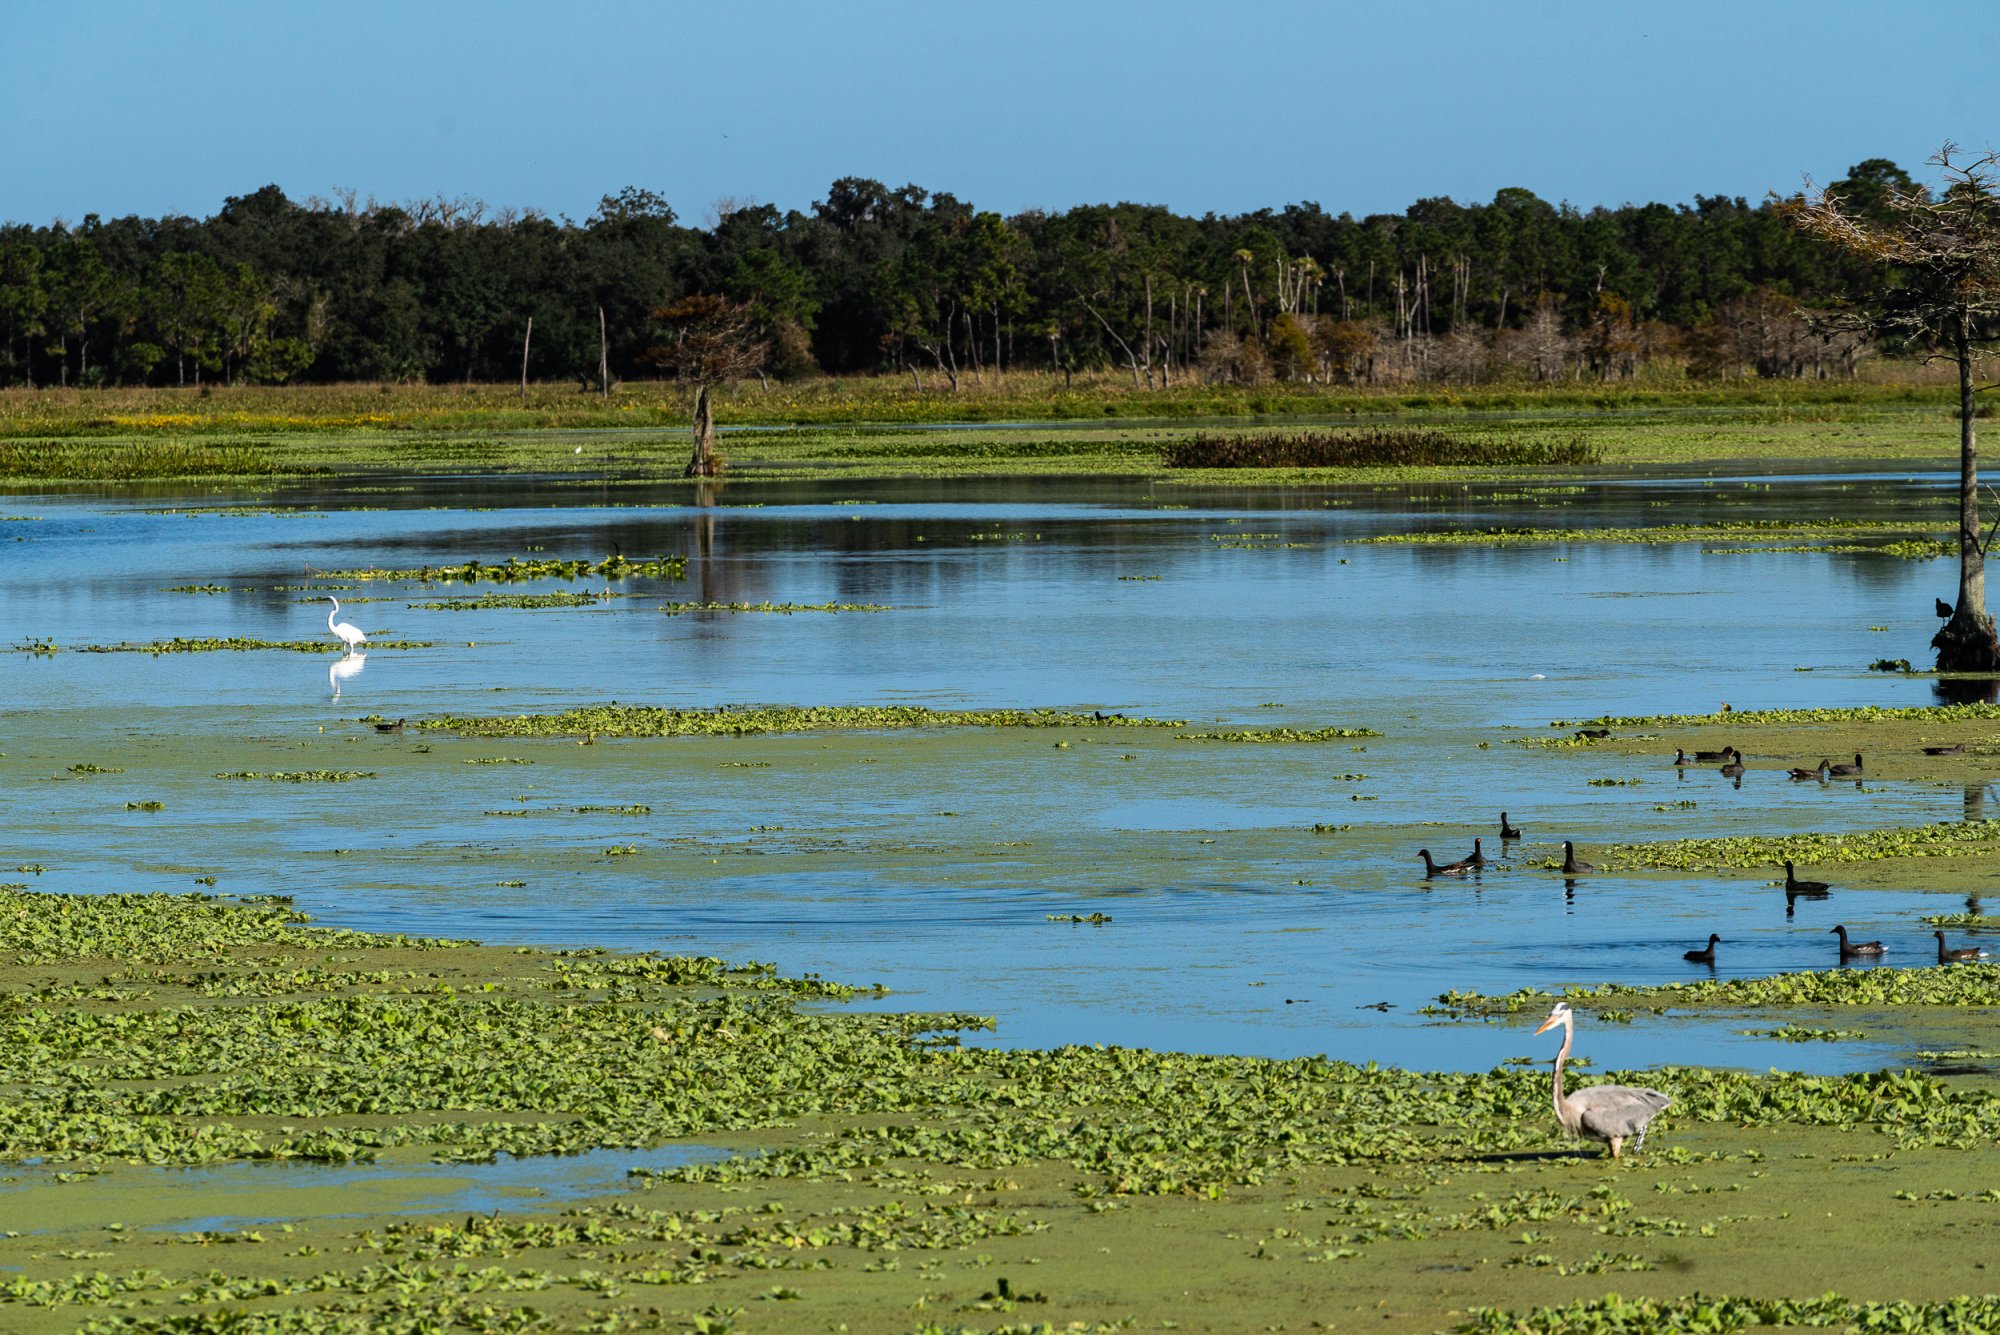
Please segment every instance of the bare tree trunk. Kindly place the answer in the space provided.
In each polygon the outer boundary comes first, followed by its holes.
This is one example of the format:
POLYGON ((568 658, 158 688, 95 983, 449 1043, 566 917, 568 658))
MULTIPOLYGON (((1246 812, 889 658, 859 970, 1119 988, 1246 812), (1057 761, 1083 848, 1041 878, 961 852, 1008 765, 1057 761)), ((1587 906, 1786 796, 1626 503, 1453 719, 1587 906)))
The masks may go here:
POLYGON ((1976 406, 1970 338, 1970 314, 1961 308, 1951 331, 1959 372, 1961 444, 1960 457, 1960 533, 1961 563, 1958 596, 1953 614, 1931 642, 1938 652, 1937 667, 1940 671, 1979 672, 2000 671, 2000 640, 1996 640, 1994 623, 1986 608, 1984 550, 1978 512, 1975 414, 1976 406))
POLYGON ((527 390, 529 359, 529 353, 532 335, 533 316, 529 316, 524 337, 520 386, 520 397, 525 401, 527 390))
MULTIPOLYGON (((604 308, 600 303, 598 310, 600 329, 600 365, 599 370, 602 395, 608 399, 611 389, 608 365, 608 335, 604 308)), ((701 403, 706 404, 706 389, 704 386, 700 398, 701 403)))
POLYGON ((714 477, 722 471, 722 461, 713 449, 714 429, 711 404, 711 386, 705 382, 698 384, 692 426, 694 442, 693 452, 683 475, 689 477, 714 477))

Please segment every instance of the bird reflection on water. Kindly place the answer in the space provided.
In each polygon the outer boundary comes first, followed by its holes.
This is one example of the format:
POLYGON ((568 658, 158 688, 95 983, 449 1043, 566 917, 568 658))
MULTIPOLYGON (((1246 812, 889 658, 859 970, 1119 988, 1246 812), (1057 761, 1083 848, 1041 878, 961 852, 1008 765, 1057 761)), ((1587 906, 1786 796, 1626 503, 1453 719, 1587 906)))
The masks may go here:
POLYGON ((333 700, 340 700, 342 682, 357 675, 364 669, 367 659, 366 652, 350 651, 328 665, 328 680, 333 700))

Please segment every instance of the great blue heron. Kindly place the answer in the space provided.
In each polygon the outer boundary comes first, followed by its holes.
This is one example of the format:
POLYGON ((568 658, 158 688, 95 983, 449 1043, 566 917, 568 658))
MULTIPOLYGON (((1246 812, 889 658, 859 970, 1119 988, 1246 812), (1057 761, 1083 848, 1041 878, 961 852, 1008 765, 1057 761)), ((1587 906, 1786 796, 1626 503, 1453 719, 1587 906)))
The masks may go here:
POLYGON ((328 624, 330 632, 336 635, 350 651, 366 642, 365 633, 349 622, 335 622, 335 617, 340 609, 336 596, 328 595, 333 606, 329 613, 328 624))
POLYGON ((1537 1031, 1538 1035, 1561 1024, 1565 1036, 1554 1062, 1553 1099, 1557 1120, 1568 1136, 1588 1138, 1606 1144, 1613 1159, 1620 1157, 1624 1141, 1633 1138, 1636 1148, 1642 1148, 1649 1123, 1672 1102, 1668 1095, 1653 1089, 1612 1085, 1593 1086, 1565 1096, 1562 1085, 1563 1066, 1573 1043, 1574 1023, 1570 1006, 1559 1001, 1537 1031))
POLYGON ((1938 944, 1938 963, 1943 964, 1953 962, 1978 960, 1985 957, 1987 952, 1976 946, 1957 948, 1947 948, 1944 931, 1933 932, 1938 944))

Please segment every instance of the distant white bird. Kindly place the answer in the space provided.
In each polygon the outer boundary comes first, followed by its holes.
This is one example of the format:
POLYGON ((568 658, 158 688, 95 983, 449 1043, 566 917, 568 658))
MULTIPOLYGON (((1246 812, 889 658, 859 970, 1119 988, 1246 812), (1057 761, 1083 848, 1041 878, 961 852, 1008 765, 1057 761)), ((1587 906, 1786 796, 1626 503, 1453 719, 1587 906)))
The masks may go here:
POLYGON ((336 622, 334 618, 339 610, 338 598, 328 595, 333 606, 328 618, 328 628, 351 651, 357 646, 367 643, 365 635, 359 628, 348 622, 336 622))

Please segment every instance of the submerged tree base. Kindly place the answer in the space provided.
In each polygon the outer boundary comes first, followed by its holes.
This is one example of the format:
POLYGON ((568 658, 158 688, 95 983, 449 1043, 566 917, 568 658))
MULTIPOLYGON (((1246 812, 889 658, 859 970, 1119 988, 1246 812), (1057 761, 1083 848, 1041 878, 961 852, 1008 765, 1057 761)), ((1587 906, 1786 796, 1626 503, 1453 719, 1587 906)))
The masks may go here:
POLYGON ((2000 672, 2000 640, 1991 617, 1984 614, 1959 612, 1941 628, 1931 642, 1938 653, 1936 669, 1943 672, 1981 673, 2000 672))

